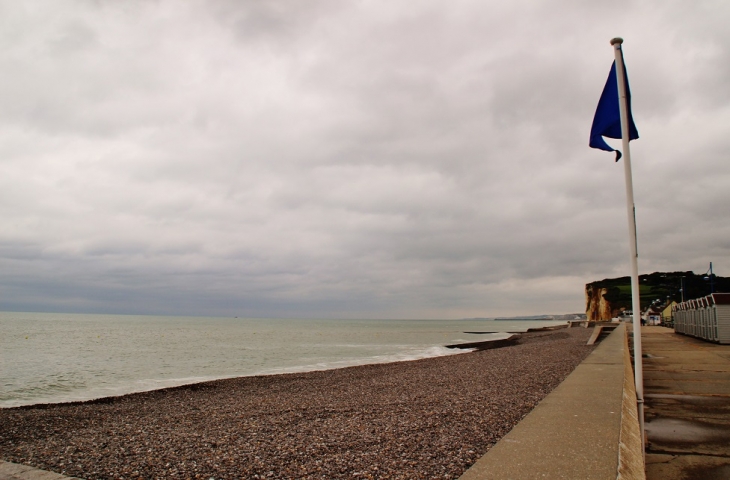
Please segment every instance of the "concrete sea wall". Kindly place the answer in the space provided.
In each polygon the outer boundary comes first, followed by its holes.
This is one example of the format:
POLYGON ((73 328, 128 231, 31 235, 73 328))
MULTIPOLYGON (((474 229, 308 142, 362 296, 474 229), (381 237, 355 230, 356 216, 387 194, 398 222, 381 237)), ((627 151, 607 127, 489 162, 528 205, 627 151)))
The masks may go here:
POLYGON ((626 325, 621 323, 572 373, 511 431, 465 473, 460 480, 573 478, 588 479, 645 479, 643 454, 639 430, 633 374, 628 347, 626 325))

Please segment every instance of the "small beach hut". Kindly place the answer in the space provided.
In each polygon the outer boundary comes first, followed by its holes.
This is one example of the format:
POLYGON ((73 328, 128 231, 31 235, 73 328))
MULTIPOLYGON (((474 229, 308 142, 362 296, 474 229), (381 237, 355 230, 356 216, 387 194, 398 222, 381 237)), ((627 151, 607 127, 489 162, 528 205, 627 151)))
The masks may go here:
POLYGON ((679 303, 671 306, 671 311, 674 317, 674 329, 676 333, 684 334, 723 344, 730 344, 730 293, 713 293, 708 296, 679 303))
POLYGON ((661 316, 661 320, 664 325, 672 325, 673 321, 673 317, 674 307, 678 302, 673 301, 665 307, 662 311, 661 316))

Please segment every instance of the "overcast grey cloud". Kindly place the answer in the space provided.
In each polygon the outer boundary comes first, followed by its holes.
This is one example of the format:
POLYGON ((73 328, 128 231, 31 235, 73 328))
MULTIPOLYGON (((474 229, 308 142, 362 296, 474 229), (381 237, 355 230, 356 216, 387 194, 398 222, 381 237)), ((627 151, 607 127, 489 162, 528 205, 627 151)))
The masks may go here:
POLYGON ((0 310, 302 317, 440 318, 574 312, 583 310, 583 285, 592 280, 629 274, 623 167, 611 154, 587 148, 590 124, 613 57, 609 39, 622 35, 640 138, 632 144, 641 272, 706 269, 711 260, 719 275, 730 275, 730 4, 724 1, 418 1, 108 1, 0 2, 0 282, 0 310))

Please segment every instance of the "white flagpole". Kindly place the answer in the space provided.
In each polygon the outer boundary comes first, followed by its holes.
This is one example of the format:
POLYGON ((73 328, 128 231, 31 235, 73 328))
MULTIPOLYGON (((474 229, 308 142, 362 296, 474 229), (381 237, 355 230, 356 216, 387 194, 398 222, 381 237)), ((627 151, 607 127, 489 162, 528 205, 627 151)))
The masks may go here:
POLYGON ((626 192, 631 264, 632 273, 631 278, 633 321, 634 358, 635 382, 637 398, 637 403, 643 451, 645 443, 644 418, 643 371, 641 336, 641 321, 640 290, 638 272, 638 256, 635 211, 629 142, 629 133, 628 110, 624 68, 621 46, 623 39, 614 37, 610 42, 614 49, 619 97, 620 118, 621 122, 623 156, 625 175, 625 184, 626 192))

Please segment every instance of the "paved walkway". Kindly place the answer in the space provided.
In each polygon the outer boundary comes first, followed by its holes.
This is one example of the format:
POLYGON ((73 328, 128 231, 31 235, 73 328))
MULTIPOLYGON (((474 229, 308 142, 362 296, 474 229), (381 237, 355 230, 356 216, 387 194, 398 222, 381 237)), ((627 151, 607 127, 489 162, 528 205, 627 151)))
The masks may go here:
POLYGON ((37 469, 27 466, 8 462, 0 461, 0 480, 69 480, 73 477, 68 477, 52 472, 37 469))
POLYGON ((705 480, 730 479, 730 346, 711 343, 675 333, 672 329, 656 326, 642 327, 646 428, 648 443, 646 454, 646 480, 701 479, 705 480))

